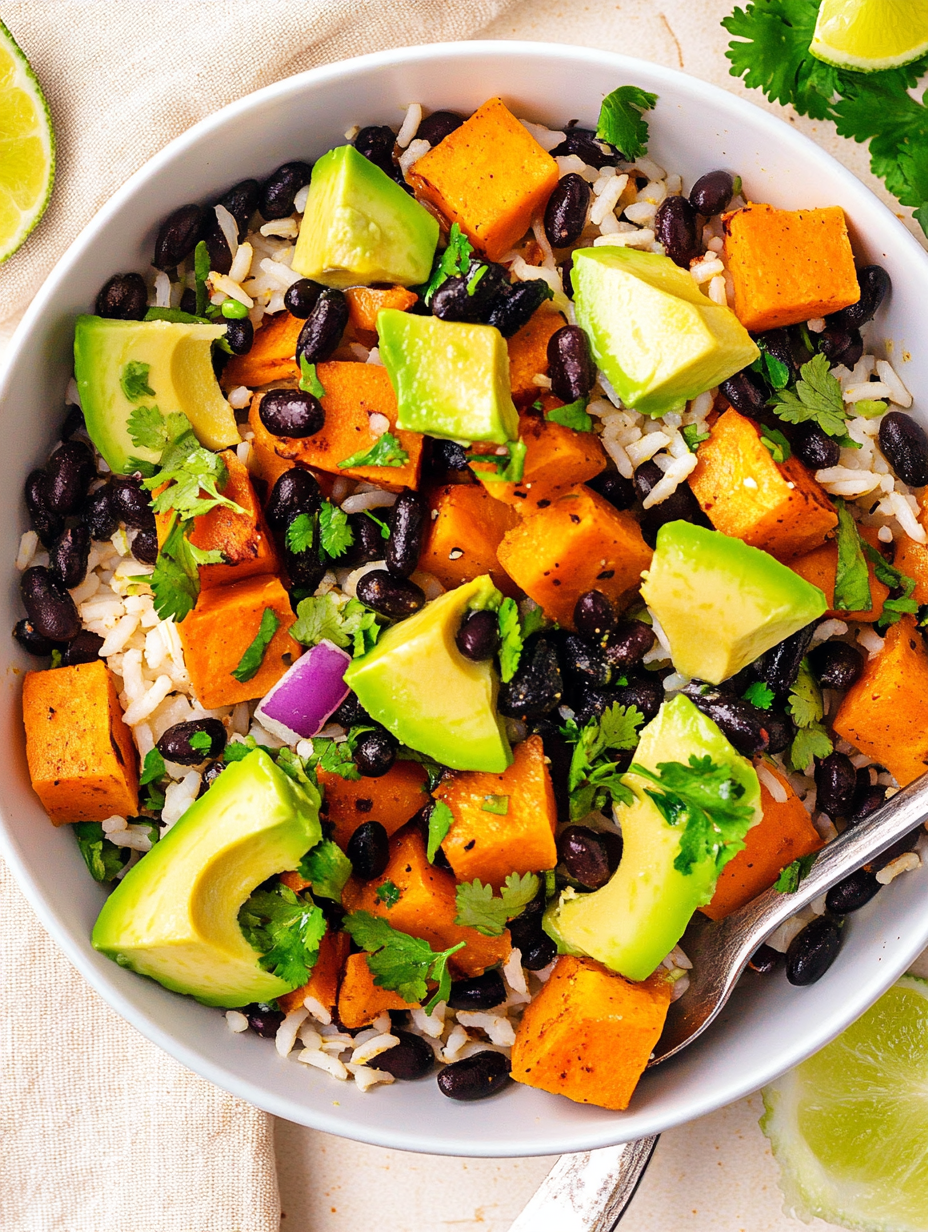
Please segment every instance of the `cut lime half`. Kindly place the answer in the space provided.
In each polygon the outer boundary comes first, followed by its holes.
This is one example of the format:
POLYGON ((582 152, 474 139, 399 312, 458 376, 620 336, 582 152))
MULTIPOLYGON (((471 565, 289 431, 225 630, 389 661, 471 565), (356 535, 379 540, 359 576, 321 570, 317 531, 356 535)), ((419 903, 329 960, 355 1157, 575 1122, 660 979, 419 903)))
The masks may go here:
POLYGON ((55 144, 49 109, 34 72, 6 26, 0 20, 0 264, 19 248, 43 215, 52 191, 55 165, 55 144))
POLYGON ((814 56, 832 65, 862 72, 871 72, 908 64, 928 52, 928 0, 822 0, 810 49, 814 56))
POLYGON ((928 1228, 928 981, 905 975, 866 1013, 833 1042, 763 1091, 766 1111, 761 1123, 781 1170, 781 1182, 788 1204, 803 1219, 815 1216, 861 1232, 926 1232, 928 1228))

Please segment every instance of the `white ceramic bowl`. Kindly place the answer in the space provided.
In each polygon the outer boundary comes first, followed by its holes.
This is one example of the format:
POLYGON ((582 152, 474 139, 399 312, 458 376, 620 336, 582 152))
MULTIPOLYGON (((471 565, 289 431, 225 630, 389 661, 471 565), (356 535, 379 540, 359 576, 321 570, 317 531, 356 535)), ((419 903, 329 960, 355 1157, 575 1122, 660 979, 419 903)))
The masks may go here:
MULTIPOLYGON (((74 316, 89 309, 101 284, 115 272, 147 267, 159 221, 181 202, 208 197, 244 177, 265 175, 288 158, 317 158, 355 124, 398 123, 408 102, 468 112, 498 93, 522 116, 557 127, 573 117, 594 126, 602 97, 618 85, 633 83, 660 95, 651 121, 650 155, 667 169, 682 173, 686 189, 704 172, 722 166, 742 175, 750 198, 792 208, 841 204, 848 214, 858 258, 887 266, 894 288, 874 330, 915 395, 928 388, 928 349, 922 343, 928 257, 909 233, 851 174, 786 124, 715 87, 654 65, 589 49, 522 43, 476 42, 386 52, 298 75, 246 98, 193 127, 138 171, 88 226, 47 280, 17 333, 1 394, 5 444, 0 459, 0 555, 4 604, 0 625, 9 629, 22 614, 13 562, 25 520, 21 493, 26 473, 46 458, 62 421, 74 316)), ((0 638, 4 663, 0 733, 7 757, 0 793, 2 851, 39 916, 75 965, 117 1011, 178 1060, 222 1087, 285 1119, 375 1144, 436 1153, 499 1156, 581 1151, 660 1131, 737 1099, 809 1055, 851 1022, 900 974, 928 941, 927 868, 906 875, 848 922, 844 949, 829 973, 811 988, 791 988, 782 977, 744 980, 720 1023, 684 1055, 645 1076, 627 1113, 615 1114, 514 1085, 487 1103, 457 1104, 442 1097, 433 1078, 367 1093, 278 1056, 271 1042, 228 1031, 220 1014, 127 972, 91 949, 88 937, 105 892, 89 878, 68 827, 53 829, 30 789, 25 765, 19 700, 22 670, 29 665, 10 638, 0 638)))

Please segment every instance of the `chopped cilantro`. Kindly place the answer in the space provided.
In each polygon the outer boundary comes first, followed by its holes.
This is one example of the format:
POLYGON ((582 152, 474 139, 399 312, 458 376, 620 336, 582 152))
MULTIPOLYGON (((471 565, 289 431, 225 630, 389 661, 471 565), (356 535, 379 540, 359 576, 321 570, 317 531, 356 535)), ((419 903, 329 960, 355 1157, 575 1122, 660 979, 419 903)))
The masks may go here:
POLYGON ((198 317, 204 317, 209 303, 209 296, 207 281, 210 271, 210 259, 208 247, 205 241, 198 241, 194 251, 194 269, 196 304, 195 312, 198 317))
POLYGON ((795 424, 810 422, 817 424, 827 435, 839 438, 845 435, 847 414, 845 410, 841 386, 837 378, 832 375, 828 361, 824 355, 816 354, 806 363, 801 366, 799 378, 793 389, 787 388, 776 392, 768 404, 784 422, 795 424))
POLYGON ((322 596, 310 596, 300 601, 297 607, 297 620, 290 630, 291 636, 305 646, 313 646, 326 638, 343 649, 353 645, 353 657, 361 656, 376 643, 380 630, 376 614, 356 599, 350 599, 346 604, 340 604, 334 595, 330 593, 322 596))
MULTIPOLYGON (((61 667, 63 663, 63 656, 61 651, 57 648, 53 648, 50 657, 50 668, 53 669, 61 667)), ((146 583, 148 580, 146 576, 146 583)))
POLYGON ((305 761, 294 751, 285 745, 278 750, 274 759, 279 768, 292 779, 304 786, 313 786, 312 781, 307 773, 305 761))
POLYGON ((489 794, 484 796, 481 806, 482 811, 498 815, 504 816, 508 814, 510 797, 506 795, 489 794))
MULTIPOLYGON (((313 738, 313 752, 308 764, 312 770, 321 770, 350 781, 358 781, 361 776, 353 760, 355 741, 351 732, 346 740, 336 740, 318 737, 313 738)), ((356 735, 359 729, 353 729, 356 735)))
POLYGON ((790 749, 790 763, 793 770, 804 772, 815 758, 824 757, 831 753, 834 745, 822 723, 824 715, 824 706, 820 687, 809 666, 807 659, 803 659, 796 680, 792 686, 787 704, 787 710, 798 730, 790 749))
POLYGON ((314 517, 304 512, 295 517, 287 528, 285 535, 286 546, 293 554, 298 555, 312 549, 316 538, 317 523, 314 517))
POLYGON ((585 410, 589 399, 582 397, 563 406, 553 408, 546 413, 545 417, 548 421, 556 423, 579 432, 591 432, 593 427, 592 419, 585 410))
POLYGON ((194 607, 199 593, 199 566, 203 564, 220 563, 223 558, 220 551, 205 551, 194 546, 185 535, 189 524, 172 515, 169 532, 159 551, 154 570, 148 579, 154 594, 154 608, 161 619, 173 619, 179 624, 194 607))
POLYGON ((148 377, 150 370, 150 365, 139 361, 129 360, 123 368, 120 378, 120 386, 127 400, 138 403, 144 396, 155 397, 155 391, 148 385, 148 377))
POLYGON ((147 309, 144 319, 146 321, 167 321, 175 323, 194 324, 204 324, 204 318, 184 311, 178 308, 151 307, 147 309))
POLYGON ((862 399, 853 404, 854 414, 867 418, 875 418, 883 414, 887 408, 887 403, 881 400, 866 399, 862 399))
POLYGON ((429 1014, 438 1002, 449 999, 451 981, 447 966, 448 959, 465 945, 463 941, 445 951, 434 952, 427 942, 398 931, 387 922, 364 911, 356 911, 346 918, 344 927, 357 945, 368 953, 367 961, 376 985, 397 992, 408 1003, 422 1003, 428 995, 427 980, 437 981, 438 986, 425 1008, 429 1014))
POLYGON ((540 606, 534 605, 531 607, 527 607, 522 617, 522 636, 524 642, 535 633, 545 628, 547 623, 543 610, 540 606))
POLYGON ((458 885, 456 891, 457 914, 454 922, 461 926, 472 927, 485 936, 498 936, 502 934, 509 920, 520 914, 537 896, 541 883, 536 873, 519 874, 514 872, 508 875, 498 897, 494 894, 492 886, 482 884, 479 879, 458 885))
POLYGON ((433 863, 438 850, 447 835, 454 820, 452 811, 445 801, 437 800, 429 813, 428 828, 427 857, 429 862, 433 863))
POLYGON ((380 528, 380 534, 383 539, 388 539, 390 535, 390 529, 384 520, 378 517, 369 509, 364 509, 364 514, 380 528))
POLYGON ((774 694, 767 684, 761 681, 756 681, 751 684, 743 694, 743 698, 755 706, 764 710, 768 710, 774 701, 774 694))
POLYGON ((272 608, 265 608, 256 635, 243 654, 237 666, 231 673, 235 679, 244 684, 255 676, 263 663, 266 652, 280 624, 280 619, 272 608))
POLYGON ((785 363, 777 358, 768 351, 762 349, 761 354, 750 366, 751 370, 756 372, 763 377, 774 391, 782 390, 788 385, 790 377, 790 369, 785 363))
POLYGON ((475 292, 477 286, 489 268, 486 264, 481 263, 477 265, 474 271, 469 277, 466 284, 466 289, 468 296, 472 296, 475 292))
POLYGON ((519 483, 523 479, 525 458, 527 447, 522 439, 515 442, 508 442, 506 454, 466 453, 469 462, 477 462, 491 465, 495 470, 480 469, 477 473, 483 482, 519 483))
POLYGON ((136 447, 149 449, 160 452, 192 428, 186 416, 180 413, 173 413, 165 417, 157 406, 138 406, 133 409, 127 421, 127 428, 131 441, 136 447))
POLYGON ((326 930, 326 924, 321 910, 308 896, 299 896, 280 882, 271 890, 257 889, 245 902, 238 913, 238 922, 246 941, 261 954, 260 966, 296 988, 306 983, 318 957, 319 946, 326 930))
POLYGON ((843 500, 834 497, 834 503, 838 517, 837 536, 837 565, 834 590, 833 607, 844 611, 867 611, 873 606, 869 578, 869 571, 856 522, 843 500))
POLYGON ((507 597, 502 600, 497 614, 500 639, 499 659, 501 680, 505 683, 512 679, 518 667, 523 647, 523 638, 517 603, 513 599, 507 597))
POLYGON ((808 875, 817 857, 817 853, 813 853, 798 858, 782 869, 773 887, 777 891, 781 893, 794 893, 802 882, 808 875))
POLYGON ((78 843, 81 854, 92 876, 98 881, 113 881, 130 858, 130 849, 116 846, 112 841, 108 839, 100 822, 77 822, 72 828, 78 843))
POLYGON ((379 884, 375 896, 377 901, 382 903, 389 909, 395 906, 403 894, 391 879, 379 884))
POLYGON ((883 629, 901 619, 903 615, 919 613, 918 604, 912 597, 916 585, 915 581, 887 562, 878 551, 865 541, 861 539, 861 545, 867 557, 873 565, 876 578, 892 590, 902 590, 901 596, 884 600, 882 613, 877 623, 879 628, 883 629))
POLYGON ((447 278, 459 275, 466 275, 469 268, 473 247, 457 223, 453 223, 450 229, 447 246, 424 291, 423 300, 426 305, 430 304, 432 297, 437 289, 447 278))
POLYGON ((380 436, 372 447, 365 451, 359 451, 338 462, 338 468, 385 467, 403 467, 409 460, 409 456, 395 436, 389 431, 380 436))
POLYGON ((310 882, 313 894, 331 899, 340 903, 342 892, 352 871, 351 862, 336 843, 329 839, 323 839, 303 857, 298 866, 299 874, 310 882))
POLYGON ((208 753, 212 743, 210 736, 206 731, 197 731, 190 737, 189 742, 190 746, 195 750, 199 752, 208 753))
POLYGON ((709 431, 701 431, 701 426, 696 424, 689 424, 683 426, 680 430, 682 436, 690 452, 696 453, 698 449, 698 445, 709 439, 710 435, 709 431))
POLYGON ((324 397, 326 392, 317 375, 316 365, 307 361, 305 354, 301 354, 299 358, 300 372, 299 389, 310 394, 319 400, 324 397))
POLYGON ((166 768, 164 758, 155 746, 147 752, 145 756, 139 781, 139 786, 145 786, 166 776, 166 768))
POLYGON ((622 86, 613 91, 604 98, 601 108, 596 130, 597 139, 607 142, 621 152, 626 160, 633 161, 647 152, 649 135, 648 126, 642 114, 653 108, 657 101, 657 95, 643 90, 635 86, 622 86))
POLYGON ((234 740, 227 744, 223 752, 223 759, 226 763, 230 763, 242 760, 251 752, 259 748, 273 758, 277 755, 278 761, 285 750, 274 750, 267 746, 257 744, 253 737, 249 736, 242 740, 234 740))
POLYGON ((780 430, 771 428, 765 425, 760 426, 760 436, 761 442, 770 453, 775 463, 783 463, 791 457, 791 449, 788 439, 780 430))
POLYGON ((814 759, 827 757, 833 750, 833 742, 821 723, 816 723, 797 732, 790 747, 790 763, 793 770, 800 772, 807 771, 814 759))
POLYGON ((574 746, 568 776, 571 820, 578 820, 595 809, 601 809, 608 802, 630 804, 634 795, 623 782, 623 776, 607 753, 635 748, 638 742, 638 730, 645 718, 635 706, 624 707, 615 702, 598 718, 591 719, 581 730, 572 719, 560 732, 574 746))
POLYGON ((319 517, 320 539, 323 551, 330 557, 335 559, 343 555, 354 543, 354 535, 348 520, 348 516, 342 509, 328 501, 322 501, 319 517))

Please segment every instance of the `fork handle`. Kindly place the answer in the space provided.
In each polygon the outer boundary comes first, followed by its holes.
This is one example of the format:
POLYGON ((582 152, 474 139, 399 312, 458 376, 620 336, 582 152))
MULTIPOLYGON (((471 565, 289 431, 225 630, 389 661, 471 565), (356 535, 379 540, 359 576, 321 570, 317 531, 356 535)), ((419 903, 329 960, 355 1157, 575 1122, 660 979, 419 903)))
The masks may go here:
POLYGON ((511 1227, 509 1232, 612 1232, 632 1198, 651 1159, 659 1136, 654 1136, 584 1153, 561 1156, 511 1227))

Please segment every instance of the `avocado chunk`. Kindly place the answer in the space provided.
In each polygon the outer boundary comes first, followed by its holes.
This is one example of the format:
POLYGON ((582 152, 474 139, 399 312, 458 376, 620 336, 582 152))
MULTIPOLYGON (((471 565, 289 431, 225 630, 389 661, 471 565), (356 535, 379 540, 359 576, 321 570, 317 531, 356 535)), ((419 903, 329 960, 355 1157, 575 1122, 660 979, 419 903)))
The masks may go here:
POLYGON ((275 873, 295 868, 304 854, 320 840, 319 797, 314 787, 298 785, 276 766, 268 754, 259 749, 229 765, 208 790, 138 864, 130 870, 105 903, 93 929, 92 945, 122 965, 149 976, 171 990, 193 996, 204 1004, 229 1007, 269 1001, 292 989, 291 985, 260 967, 258 953, 246 942, 238 923, 238 912, 255 887, 275 873))
POLYGON ((823 592, 766 552, 720 532, 676 520, 660 527, 650 567, 643 575, 641 593, 667 637, 675 669, 682 674, 716 684, 732 676, 775 645, 823 615, 828 605, 823 592))
POLYGON ((328 286, 338 288, 380 282, 411 286, 428 281, 439 237, 439 225, 436 219, 398 184, 350 145, 333 148, 315 163, 292 266, 296 272, 328 286))
POLYGON ((493 326, 445 321, 435 317, 415 315, 394 309, 383 309, 377 316, 380 354, 398 400, 397 428, 464 442, 481 441, 503 444, 518 437, 518 414, 511 396, 508 350, 501 333, 493 326))
POLYGON ((501 773, 512 763, 512 757, 504 726, 496 711, 498 680, 490 661, 473 662, 460 654, 454 641, 462 619, 469 610, 498 607, 502 597, 486 574, 438 597, 416 614, 387 630, 367 654, 352 661, 344 675, 345 683, 355 691, 363 708, 407 746, 453 769, 501 773))
POLYGON ((658 416, 681 409, 687 401, 712 388, 754 361, 760 352, 731 309, 715 304, 699 289, 689 274, 666 256, 620 247, 603 246, 574 252, 572 274, 577 322, 587 331, 596 362, 625 405, 647 415, 658 416))
POLYGON ((609 882, 599 891, 580 895, 568 888, 546 914, 545 927, 564 951, 589 955, 631 980, 640 981, 649 977, 681 938, 695 909, 711 900, 720 869, 744 846, 744 833, 761 819, 760 790, 757 775, 749 761, 736 752, 713 721, 701 713, 686 696, 679 694, 662 706, 656 718, 643 729, 633 763, 658 774, 658 763, 678 762, 688 766, 690 757, 710 757, 743 791, 737 802, 748 809, 748 820, 727 836, 726 845, 694 862, 686 873, 675 868, 685 824, 670 825, 646 791, 656 786, 643 776, 629 773, 624 780, 636 795, 632 805, 619 805, 615 811, 622 828, 623 844, 622 862, 609 882))
POLYGON ((132 472, 131 458, 153 463, 159 461, 160 451, 134 444, 129 429, 130 415, 141 407, 155 405, 164 415, 179 412, 187 416, 200 443, 215 451, 241 442, 233 410, 225 399, 215 377, 211 355, 212 342, 225 335, 225 326, 157 321, 123 321, 83 315, 77 318, 74 343, 75 375, 89 436, 115 474, 132 472))

